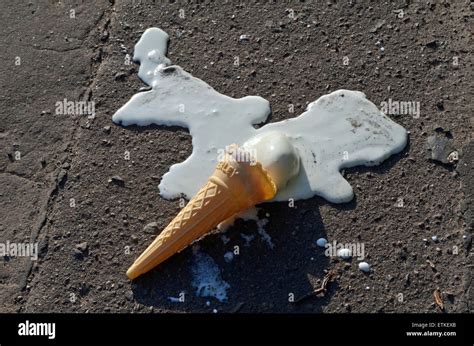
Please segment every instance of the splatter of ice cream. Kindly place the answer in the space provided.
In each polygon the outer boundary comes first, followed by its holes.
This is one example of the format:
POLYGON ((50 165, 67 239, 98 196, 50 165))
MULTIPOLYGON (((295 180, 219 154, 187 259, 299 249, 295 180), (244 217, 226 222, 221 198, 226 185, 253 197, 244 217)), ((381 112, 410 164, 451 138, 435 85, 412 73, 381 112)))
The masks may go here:
POLYGON ((228 283, 222 279, 219 267, 213 258, 201 251, 196 246, 193 250, 193 262, 191 267, 192 277, 192 284, 196 289, 196 295, 202 297, 213 297, 222 302, 227 300, 227 290, 231 287, 228 283))
POLYGON ((168 35, 160 29, 152 28, 145 31, 135 47, 134 60, 140 62, 139 77, 153 89, 137 93, 113 115, 113 121, 125 126, 132 125, 146 126, 152 124, 187 127, 192 137, 193 152, 185 161, 172 166, 164 176, 159 186, 161 195, 165 198, 175 198, 183 194, 189 198, 195 194, 211 174, 218 160, 219 151, 234 143, 241 145, 250 140, 271 132, 284 134, 296 150, 300 158, 299 171, 277 195, 275 201, 306 199, 318 195, 334 203, 348 202, 354 197, 352 188, 339 172, 344 168, 362 165, 369 166, 377 164, 406 147, 407 131, 386 116, 359 91, 339 90, 324 96, 309 104, 305 112, 295 118, 265 125, 257 129, 253 125, 266 121, 270 113, 269 101, 257 96, 251 96, 235 99, 219 93, 203 81, 194 77, 166 58, 168 35))

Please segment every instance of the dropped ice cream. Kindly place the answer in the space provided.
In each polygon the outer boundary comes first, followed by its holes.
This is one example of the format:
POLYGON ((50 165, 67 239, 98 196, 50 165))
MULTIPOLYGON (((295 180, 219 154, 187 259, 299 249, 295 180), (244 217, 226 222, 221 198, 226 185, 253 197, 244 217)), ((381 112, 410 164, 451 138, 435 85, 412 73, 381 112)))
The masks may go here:
MULTIPOLYGON (((135 95, 113 115, 114 122, 124 125, 176 125, 188 128, 192 137, 193 153, 183 162, 172 166, 160 183, 160 194, 167 199, 185 194, 190 201, 126 272, 130 279, 134 279, 183 249, 223 221, 248 208, 265 201, 280 201, 307 198, 319 195, 334 203, 348 202, 353 196, 352 188, 340 173, 341 168, 359 165, 375 165, 404 148, 407 138, 405 129, 388 118, 359 91, 340 90, 324 96, 309 104, 306 111, 296 118, 266 125, 256 129, 253 125, 264 122, 270 113, 269 102, 260 97, 252 96, 235 99, 219 93, 211 87, 170 62, 166 56, 168 37, 161 29, 153 28, 145 31, 135 48, 134 60, 140 62, 139 77, 153 89, 135 95), (243 161, 228 156, 243 150, 250 153, 250 161, 243 161), (220 158, 223 151, 226 159, 220 158)), ((259 233, 272 249, 273 243, 258 220, 259 233)), ((211 286, 200 285, 197 292, 207 292, 211 286)))
POLYGON ((171 62, 166 56, 169 35, 157 28, 152 28, 145 31, 135 47, 134 60, 140 63, 139 76, 145 83, 152 87, 151 91, 139 92, 114 114, 113 121, 125 126, 132 125, 146 126, 151 124, 187 127, 192 137, 193 152, 184 162, 173 165, 159 184, 160 194, 165 198, 175 198, 181 195, 191 198, 207 180, 218 162, 218 152, 233 143, 240 145, 269 133, 284 134, 299 155, 299 171, 275 196, 274 201, 305 199, 318 195, 334 203, 348 202, 354 197, 352 188, 339 172, 344 168, 361 165, 370 166, 378 164, 390 156, 401 151, 405 147, 407 140, 406 130, 383 114, 361 91, 339 90, 324 96, 309 104, 305 112, 295 118, 265 125, 257 129, 252 126, 266 121, 271 111, 268 101, 258 96, 251 96, 235 99, 219 93, 203 81, 193 76, 171 62))

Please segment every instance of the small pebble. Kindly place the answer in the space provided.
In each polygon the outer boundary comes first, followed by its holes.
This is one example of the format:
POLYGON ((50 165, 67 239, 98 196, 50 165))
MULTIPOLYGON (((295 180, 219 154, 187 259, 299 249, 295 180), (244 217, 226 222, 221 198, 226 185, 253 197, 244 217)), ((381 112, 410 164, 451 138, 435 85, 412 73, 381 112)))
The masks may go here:
POLYGON ((323 247, 324 248, 326 246, 327 242, 328 241, 324 238, 319 238, 316 242, 316 243, 319 247, 323 247))
POLYGON ((148 234, 156 234, 158 230, 158 223, 156 222, 152 222, 145 225, 145 227, 143 229, 144 232, 148 234))
POLYGON ((438 237, 435 235, 430 238, 435 242, 438 241, 438 237))
POLYGON ((127 74, 123 72, 120 72, 116 73, 114 77, 115 79, 115 80, 119 81, 124 80, 127 76, 127 74))
POLYGON ((233 260, 234 256, 233 252, 229 252, 231 251, 227 252, 224 254, 224 258, 227 263, 229 263, 233 260))
POLYGON ((213 309, 213 313, 217 313, 219 311, 217 309, 213 309))
POLYGON ((450 154, 449 154, 446 160, 448 160, 449 163, 456 163, 459 159, 459 153, 456 151, 454 151, 450 154))
POLYGON ((250 36, 245 34, 241 35, 240 34, 239 40, 242 41, 248 41, 250 38, 250 36))
POLYGON ((109 184, 110 183, 113 183, 120 186, 123 186, 124 184, 125 183, 123 178, 117 175, 115 175, 108 179, 109 184))
POLYGON ((88 249, 88 244, 87 242, 83 242, 81 243, 76 245, 76 249, 82 252, 86 252, 88 249))
POLYGON ((370 272, 370 265, 366 262, 360 262, 359 265, 359 269, 364 272, 366 273, 370 272))

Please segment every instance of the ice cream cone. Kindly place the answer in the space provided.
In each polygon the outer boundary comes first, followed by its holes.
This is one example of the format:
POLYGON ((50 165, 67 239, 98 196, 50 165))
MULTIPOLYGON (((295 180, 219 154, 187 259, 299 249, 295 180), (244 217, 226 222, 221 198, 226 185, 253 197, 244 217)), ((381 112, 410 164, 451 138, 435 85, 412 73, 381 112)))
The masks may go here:
POLYGON ((174 254, 180 251, 210 231, 223 221, 237 213, 259 203, 273 198, 276 193, 276 188, 271 178, 258 162, 239 162, 228 156, 224 161, 219 162, 213 174, 199 191, 139 257, 127 271, 127 277, 133 279, 147 272, 174 254))

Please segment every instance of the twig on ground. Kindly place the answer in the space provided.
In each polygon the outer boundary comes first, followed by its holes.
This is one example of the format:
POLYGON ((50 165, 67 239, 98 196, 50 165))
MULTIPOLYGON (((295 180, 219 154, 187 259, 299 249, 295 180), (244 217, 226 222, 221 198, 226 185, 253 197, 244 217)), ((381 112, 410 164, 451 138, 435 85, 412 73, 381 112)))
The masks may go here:
POLYGON ((437 305, 441 310, 442 311, 444 311, 444 304, 442 300, 441 294, 438 288, 433 292, 433 295, 435 302, 437 305))
POLYGON ((335 275, 335 272, 332 270, 327 273, 323 279, 321 286, 313 291, 301 297, 294 302, 296 304, 309 298, 321 294, 324 296, 327 291, 327 285, 331 282, 335 275))

